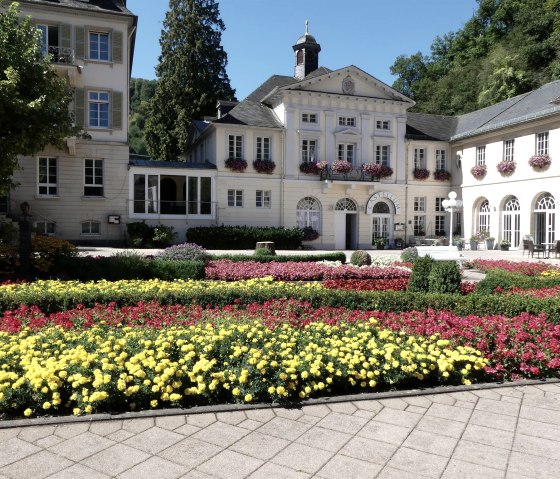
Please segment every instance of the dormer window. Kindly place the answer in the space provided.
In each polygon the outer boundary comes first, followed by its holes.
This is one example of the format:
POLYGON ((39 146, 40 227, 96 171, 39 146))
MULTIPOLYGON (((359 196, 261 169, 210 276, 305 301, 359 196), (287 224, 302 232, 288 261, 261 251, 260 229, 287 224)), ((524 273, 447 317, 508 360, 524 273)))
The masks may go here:
POLYGON ((301 119, 302 123, 312 123, 316 124, 317 122, 317 114, 313 113, 302 113, 301 119))
POLYGON ((351 117, 341 116, 339 119, 338 123, 340 126, 355 127, 356 125, 356 119, 355 117, 351 117))

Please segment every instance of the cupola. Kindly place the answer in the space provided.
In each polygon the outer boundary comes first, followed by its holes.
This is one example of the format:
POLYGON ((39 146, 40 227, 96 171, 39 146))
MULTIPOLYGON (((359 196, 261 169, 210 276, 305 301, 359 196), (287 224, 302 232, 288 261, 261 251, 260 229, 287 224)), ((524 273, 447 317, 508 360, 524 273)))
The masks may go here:
POLYGON ((319 53, 321 50, 320 44, 318 44, 313 35, 309 34, 308 29, 308 22, 306 19, 306 27, 305 34, 301 36, 293 47, 292 47, 295 53, 295 79, 302 80, 310 73, 318 69, 319 63, 319 53))

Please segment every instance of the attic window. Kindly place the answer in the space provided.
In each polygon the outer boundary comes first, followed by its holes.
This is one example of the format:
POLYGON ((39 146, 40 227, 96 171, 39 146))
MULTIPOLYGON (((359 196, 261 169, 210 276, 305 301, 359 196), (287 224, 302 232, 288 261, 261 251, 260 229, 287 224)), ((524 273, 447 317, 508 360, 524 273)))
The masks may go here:
POLYGON ((299 50, 297 53, 297 55, 296 59, 297 65, 299 65, 303 64, 304 60, 304 55, 303 50, 299 50))

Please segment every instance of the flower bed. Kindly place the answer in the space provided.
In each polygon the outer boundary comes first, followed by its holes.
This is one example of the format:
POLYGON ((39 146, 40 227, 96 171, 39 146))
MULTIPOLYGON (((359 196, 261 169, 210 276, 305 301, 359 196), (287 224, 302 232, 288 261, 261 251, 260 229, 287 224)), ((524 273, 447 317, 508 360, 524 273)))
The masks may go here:
POLYGON ((545 271, 558 269, 551 265, 543 262, 518 262, 503 260, 490 260, 476 259, 471 262, 475 268, 483 272, 493 269, 498 269, 513 273, 518 273, 530 276, 541 274, 545 271))
POLYGON ((368 279, 364 280, 352 279, 343 279, 327 280, 322 283, 324 287, 329 289, 361 291, 405 291, 408 284, 408 278, 397 278, 395 279, 380 279, 372 280, 368 279))

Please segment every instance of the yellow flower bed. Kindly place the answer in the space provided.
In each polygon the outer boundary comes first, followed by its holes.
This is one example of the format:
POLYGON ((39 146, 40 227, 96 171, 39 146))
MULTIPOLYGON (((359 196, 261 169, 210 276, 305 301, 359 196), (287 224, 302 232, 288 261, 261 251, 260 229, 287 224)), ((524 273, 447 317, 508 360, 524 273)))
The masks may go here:
POLYGON ((560 276, 560 270, 556 270, 546 270, 539 274, 542 276, 545 277, 556 277, 560 276))
POLYGON ((313 395, 367 391, 389 386, 452 383, 468 384, 481 373, 487 363, 479 351, 466 347, 451 348, 448 342, 435 335, 428 338, 411 336, 379 328, 375 320, 333 326, 315 322, 300 330, 287 324, 275 329, 269 329, 256 321, 244 323, 224 321, 214 325, 204 324, 160 330, 123 327, 113 328, 101 325, 84 330, 69 330, 53 327, 36 332, 0 333, 0 414, 6 417, 69 413, 79 414, 100 411, 114 411, 233 402, 273 401, 309 397, 313 395))

